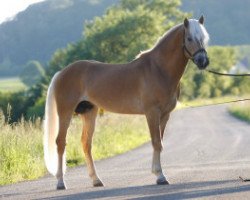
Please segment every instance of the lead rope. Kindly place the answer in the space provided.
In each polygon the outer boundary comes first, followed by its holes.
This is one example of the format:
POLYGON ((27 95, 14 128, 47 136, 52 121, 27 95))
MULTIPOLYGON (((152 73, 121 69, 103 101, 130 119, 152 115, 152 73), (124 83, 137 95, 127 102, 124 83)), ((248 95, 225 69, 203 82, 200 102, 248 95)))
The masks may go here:
POLYGON ((180 103, 183 104, 185 107, 182 109, 199 108, 213 106, 226 104, 235 103, 239 102, 250 101, 250 98, 245 98, 243 99, 239 99, 223 102, 215 103, 203 105, 197 106, 191 106, 186 103, 180 103))
POLYGON ((213 74, 222 76, 226 76, 237 77, 250 76, 250 74, 246 73, 242 74, 238 74, 224 73, 218 72, 211 70, 205 69, 205 71, 206 71, 213 74))

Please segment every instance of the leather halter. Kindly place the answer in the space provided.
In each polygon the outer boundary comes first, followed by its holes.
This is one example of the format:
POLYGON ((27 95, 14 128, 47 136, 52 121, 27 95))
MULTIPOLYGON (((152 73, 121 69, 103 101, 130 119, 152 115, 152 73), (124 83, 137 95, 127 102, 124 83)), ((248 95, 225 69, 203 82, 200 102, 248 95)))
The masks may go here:
POLYGON ((186 52, 191 60, 193 61, 195 56, 199 53, 202 52, 204 52, 206 55, 207 53, 207 52, 204 47, 202 47, 199 49, 193 54, 189 51, 185 44, 185 30, 184 28, 184 32, 183 36, 184 34, 183 41, 183 48, 184 52, 186 52))

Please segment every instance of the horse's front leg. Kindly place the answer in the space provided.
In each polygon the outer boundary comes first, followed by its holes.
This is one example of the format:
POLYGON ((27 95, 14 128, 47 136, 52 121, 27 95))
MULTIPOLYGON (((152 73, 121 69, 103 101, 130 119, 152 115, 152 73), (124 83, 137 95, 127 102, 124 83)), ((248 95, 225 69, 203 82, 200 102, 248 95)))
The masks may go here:
POLYGON ((161 119, 160 118, 160 111, 156 109, 155 109, 146 114, 146 116, 150 132, 152 145, 153 145, 153 152, 152 169, 152 173, 154 173, 156 175, 157 179, 156 183, 159 185, 163 185, 168 184, 168 182, 162 171, 160 156, 160 154, 162 150, 161 130, 160 123, 161 119))
POLYGON ((165 114, 161 116, 160 121, 160 130, 161 140, 163 140, 163 138, 167 122, 168 122, 170 115, 170 113, 165 113, 165 114))

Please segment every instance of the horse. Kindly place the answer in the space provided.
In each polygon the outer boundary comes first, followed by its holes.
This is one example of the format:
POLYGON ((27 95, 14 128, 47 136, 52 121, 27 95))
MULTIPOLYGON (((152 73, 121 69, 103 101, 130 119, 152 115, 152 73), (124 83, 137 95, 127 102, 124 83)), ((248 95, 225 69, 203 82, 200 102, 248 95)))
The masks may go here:
POLYGON ((152 173, 156 175, 156 182, 158 185, 169 184, 162 170, 160 156, 163 147, 162 142, 165 128, 171 112, 175 108, 180 92, 180 80, 185 70, 188 60, 192 60, 197 67, 201 70, 206 68, 209 64, 209 59, 206 50, 209 36, 204 25, 204 18, 202 15, 198 20, 185 18, 183 23, 173 27, 162 36, 156 43, 153 48, 139 54, 135 59, 128 63, 122 64, 110 64, 94 61, 82 60, 72 63, 54 75, 48 89, 45 108, 44 133, 44 154, 46 166, 49 172, 57 178, 57 190, 66 189, 64 181, 64 176, 66 167, 65 156, 66 135, 73 114, 76 113, 81 116, 83 123, 83 127, 81 140, 89 175, 92 180, 93 186, 103 186, 103 183, 97 174, 91 153, 92 139, 95 128, 95 123, 99 108, 112 112, 123 114, 138 114, 145 115, 149 129, 153 148, 152 169, 152 173))

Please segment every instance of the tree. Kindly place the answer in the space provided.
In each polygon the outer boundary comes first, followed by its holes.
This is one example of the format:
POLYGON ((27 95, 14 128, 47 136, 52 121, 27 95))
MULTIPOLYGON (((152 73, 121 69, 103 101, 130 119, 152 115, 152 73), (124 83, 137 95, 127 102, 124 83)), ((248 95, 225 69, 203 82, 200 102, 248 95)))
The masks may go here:
POLYGON ((155 11, 159 14, 163 15, 165 18, 165 25, 166 25, 165 29, 167 29, 176 24, 176 22, 181 22, 183 19, 183 17, 188 15, 189 14, 185 13, 179 9, 181 2, 180 0, 167 0, 169 1, 163 0, 154 0, 156 1, 150 0, 136 0, 138 1, 130 0, 122 0, 120 4, 115 7, 120 8, 121 8, 125 10, 134 11, 138 8, 142 6, 144 10, 151 12, 151 11, 155 11))
POLYGON ((46 70, 46 74, 41 81, 25 93, 25 100, 21 106, 24 115, 30 117, 43 114, 43 110, 47 85, 49 84, 50 80, 55 73, 68 65, 68 64, 80 59, 96 60, 105 62, 114 63, 127 62, 133 60, 138 53, 151 47, 157 42, 157 38, 169 29, 169 28, 178 23, 182 23, 185 14, 180 11, 178 6, 180 2, 179 0, 168 0, 170 1, 156 0, 128 1, 122 0, 121 3, 108 9, 106 13, 103 17, 96 17, 93 21, 88 23, 85 27, 83 38, 74 44, 69 44, 66 48, 57 50, 54 54, 46 70))
MULTIPOLYGON (((183 85, 182 90, 182 99, 191 99, 199 97, 202 98, 208 98, 231 94, 233 89, 235 86, 235 79, 227 77, 217 76, 205 72, 203 73, 199 73, 195 65, 191 62, 189 62, 187 71, 181 81, 183 85)), ((218 71, 227 73, 235 65, 236 59, 234 49, 229 47, 224 47, 214 46, 208 48, 208 54, 210 59, 210 63, 209 68, 218 71)))
POLYGON ((102 18, 96 18, 93 24, 88 25, 85 30, 85 38, 86 36, 85 45, 93 59, 104 62, 115 63, 127 62, 133 60, 138 53, 142 50, 147 49, 152 46, 159 36, 163 33, 163 29, 162 22, 164 21, 164 17, 154 12, 149 13, 140 7, 134 12, 130 12, 122 10, 111 10, 102 18))
POLYGON ((42 76, 43 77, 45 75, 45 71, 42 66, 38 61, 36 61, 32 60, 34 61, 29 61, 25 67, 20 75, 21 80, 26 84, 26 85, 31 86, 39 82, 42 76))
POLYGON ((151 0, 128 1, 123 0, 120 4, 110 8, 103 17, 98 17, 92 22, 86 25, 84 33, 85 35, 85 47, 89 52, 93 59, 104 62, 118 63, 131 61, 141 51, 152 47, 159 37, 171 27, 176 24, 181 22, 186 15, 179 10, 178 6, 181 2, 177 0, 164 1, 160 0, 151 1, 151 0))
POLYGON ((77 60, 82 59, 96 60, 104 62, 115 63, 128 62, 134 59, 136 55, 142 51, 151 47, 157 40, 157 38, 174 25, 182 22, 183 18, 188 14, 181 12, 179 8, 180 2, 179 0, 171 0, 167 1, 163 0, 140 0, 136 1, 130 0, 123 0, 118 4, 108 9, 105 15, 101 17, 97 17, 92 21, 87 23, 84 30, 84 37, 76 43, 67 45, 67 48, 57 50, 54 54, 51 60, 46 74, 51 78, 55 72, 63 68, 69 64, 77 60))

